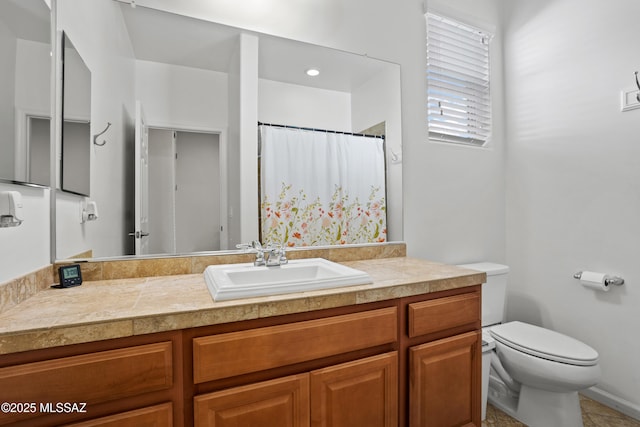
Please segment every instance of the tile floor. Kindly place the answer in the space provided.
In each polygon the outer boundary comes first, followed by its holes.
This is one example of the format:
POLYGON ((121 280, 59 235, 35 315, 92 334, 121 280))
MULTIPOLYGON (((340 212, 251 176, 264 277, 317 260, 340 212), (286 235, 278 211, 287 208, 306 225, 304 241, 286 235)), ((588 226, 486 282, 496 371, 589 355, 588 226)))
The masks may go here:
MULTIPOLYGON (((584 427, 640 427, 640 421, 636 420, 618 412, 591 399, 581 395, 580 400, 582 411, 584 427)), ((510 417, 488 403, 486 420, 482 422, 482 427, 524 427, 525 425, 510 417)))

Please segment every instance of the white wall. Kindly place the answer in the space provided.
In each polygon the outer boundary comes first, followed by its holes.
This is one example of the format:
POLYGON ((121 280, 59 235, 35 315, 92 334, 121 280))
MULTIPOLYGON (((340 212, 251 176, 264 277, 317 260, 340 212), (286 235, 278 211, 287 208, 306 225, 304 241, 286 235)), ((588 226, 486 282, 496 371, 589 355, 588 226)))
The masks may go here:
POLYGON ((256 153, 258 152, 258 141, 256 129, 256 124, 258 120, 258 58, 259 40, 257 36, 248 34, 240 34, 239 65, 240 63, 239 84, 240 91, 239 139, 231 144, 238 143, 240 160, 237 171, 239 175, 239 208, 240 234, 240 242, 230 242, 234 244, 244 242, 248 242, 259 239, 258 226, 255 215, 258 211, 257 185, 258 181, 258 161, 256 153))
POLYGON ((83 199, 79 197, 63 197, 57 205, 57 258, 64 258, 92 249, 94 256, 104 256, 116 253, 125 253, 131 242, 127 234, 132 229, 130 223, 132 203, 132 190, 125 185, 133 167, 132 158, 134 103, 134 79, 135 71, 132 48, 118 2, 110 0, 96 0, 89 2, 78 0, 58 0, 58 27, 65 31, 91 71, 92 96, 91 101, 91 135, 98 134, 111 121, 112 127, 100 138, 108 143, 102 147, 91 145, 91 199, 97 202, 100 216, 97 221, 80 224, 77 216, 65 216, 63 212, 77 212, 83 199))
MULTIPOLYGON (((488 148, 478 148, 434 142, 425 142, 425 90, 414 84, 403 81, 403 87, 407 84, 421 95, 423 104, 420 109, 421 117, 412 117, 415 113, 403 106, 403 124, 414 119, 422 127, 419 141, 405 138, 404 179, 405 238, 408 244, 408 252, 412 255, 455 264, 483 260, 500 262, 505 260, 505 234, 504 159, 502 73, 501 62, 501 36, 498 26, 490 50, 492 105, 492 136, 488 148)), ((427 7, 472 25, 484 27, 497 26, 500 22, 500 9, 494 0, 427 0, 427 7)), ((427 60, 422 56, 422 64, 414 65, 423 71, 427 60)), ((418 52, 426 51, 423 43, 418 52)))
MULTIPOLYGON (((47 164, 46 170, 40 171, 44 179, 36 180, 31 179, 39 172, 34 170, 39 164, 30 163, 30 177, 26 175, 29 156, 27 149, 27 127, 26 114, 44 117, 51 117, 51 65, 52 59, 50 54, 51 50, 50 44, 18 39, 15 64, 15 135, 15 149, 14 178, 18 181, 44 183, 49 183, 49 168, 47 164)), ((49 155, 41 158, 37 156, 32 161, 40 161, 48 163, 49 155)), ((6 171, 0 166, 1 171, 0 176, 7 177, 6 171)), ((14 142, 8 139, 4 142, 14 142)), ((47 132, 47 141, 49 136, 47 132)))
POLYGON ((396 241, 403 240, 403 236, 402 161, 402 128, 400 86, 400 67, 389 65, 352 92, 352 128, 355 133, 385 121, 386 186, 387 222, 387 236, 390 241, 396 241))
MULTIPOLYGON (((221 175, 226 175, 228 185, 221 188, 222 199, 227 201, 227 239, 221 232, 221 248, 235 248, 236 244, 258 240, 258 226, 255 216, 258 211, 257 188, 257 134, 255 126, 258 118, 258 36, 240 33, 236 41, 236 47, 229 61, 228 80, 228 116, 226 144, 228 148, 225 153, 223 138, 221 146, 220 156, 227 159, 226 170, 221 169, 221 175)), ((223 224, 226 219, 221 219, 223 224)))
POLYGON ((258 94, 258 118, 261 122, 314 128, 339 130, 351 132, 351 93, 309 87, 263 79, 259 79, 258 94))
MULTIPOLYGON (((237 45, 232 54, 229 65, 228 82, 228 97, 227 101, 228 107, 228 149, 227 153, 228 167, 227 172, 228 188, 240 188, 240 173, 238 168, 233 166, 240 164, 240 148, 238 143, 240 135, 240 43, 239 38, 236 41, 237 45)), ((232 248, 238 243, 242 242, 241 238, 240 207, 240 191, 228 191, 228 240, 227 245, 232 248)))
POLYGON ((31 110, 49 115, 51 106, 50 97, 50 77, 51 63, 52 59, 50 55, 51 47, 49 44, 42 43, 19 39, 17 43, 16 62, 15 97, 15 102, 16 108, 31 110))
POLYGON ((636 409, 635 416, 640 416, 640 342, 635 331, 640 323, 640 265, 638 261, 640 228, 640 109, 622 113, 620 109, 620 90, 634 87, 633 72, 640 69, 638 52, 640 4, 635 0, 608 2, 600 0, 552 0, 539 1, 509 0, 505 34, 506 118, 508 147, 507 166, 507 262, 511 268, 507 309, 509 318, 519 318, 569 334, 591 345, 599 352, 602 374, 600 399, 613 396, 613 403, 636 409), (605 294, 583 288, 571 275, 582 269, 622 275, 626 284, 605 294))
POLYGON ((49 189, 0 183, 0 192, 7 191, 17 191, 21 193, 23 205, 23 222, 19 227, 0 228, 0 283, 10 280, 41 268, 49 264, 49 189))
POLYGON ((147 121, 150 126, 159 125, 170 125, 174 127, 219 129, 226 127, 228 118, 228 103, 227 74, 213 71, 140 60, 135 60, 136 70, 135 89, 136 99, 140 100, 144 108, 147 121))

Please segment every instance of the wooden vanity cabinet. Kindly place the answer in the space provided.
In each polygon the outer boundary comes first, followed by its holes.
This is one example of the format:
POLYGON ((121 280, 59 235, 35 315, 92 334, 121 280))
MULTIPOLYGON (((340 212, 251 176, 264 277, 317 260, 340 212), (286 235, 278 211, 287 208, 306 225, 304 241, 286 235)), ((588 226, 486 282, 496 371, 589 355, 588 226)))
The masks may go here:
POLYGON ((316 427, 389 426, 417 427, 480 426, 480 384, 481 362, 480 315, 480 285, 388 301, 388 308, 377 305, 344 307, 341 314, 300 321, 295 315, 292 322, 219 334, 203 335, 193 338, 194 418, 195 426, 260 425, 300 425, 316 427), (374 354, 360 355, 364 350, 374 354))
POLYGON ((181 332, 156 334, 151 336, 120 339, 5 355, 0 358, 0 401, 14 403, 15 411, 0 411, 0 425, 49 426, 67 425, 96 426, 141 426, 148 425, 169 426, 173 425, 175 409, 182 406, 179 397, 182 393, 181 366, 182 360, 179 352, 181 345, 181 332))
POLYGON ((478 286, 470 292, 442 294, 436 299, 407 303, 407 329, 405 337, 407 341, 409 386, 408 395, 408 417, 404 424, 413 427, 481 426, 481 400, 480 391, 482 350, 481 345, 480 290, 478 286))
POLYGON ((233 332, 196 337, 193 341, 193 379, 199 388, 217 388, 216 384, 242 383, 254 375, 271 376, 276 378, 241 385, 207 393, 196 393, 194 400, 194 426, 238 426, 340 426, 396 427, 398 420, 398 358, 396 349, 398 334, 398 312, 395 301, 384 307, 366 310, 361 307, 341 309, 342 314, 233 332), (355 308, 362 311, 348 313, 355 308))
POLYGON ((22 403, 36 402, 37 411, 29 413, 0 413, 0 425, 35 426, 73 425, 77 426, 244 426, 366 427, 480 426, 480 376, 481 370, 480 285, 365 304, 318 310, 237 322, 4 355, 0 357, 0 401, 22 403), (42 408, 58 402, 86 403, 86 412, 61 413, 43 412, 42 408))
POLYGON ((196 427, 224 427, 247 426, 274 427, 288 426, 295 427, 351 427, 355 426, 380 427, 397 427, 398 402, 397 397, 397 352, 391 352, 313 371, 196 396, 194 400, 194 418, 196 427))

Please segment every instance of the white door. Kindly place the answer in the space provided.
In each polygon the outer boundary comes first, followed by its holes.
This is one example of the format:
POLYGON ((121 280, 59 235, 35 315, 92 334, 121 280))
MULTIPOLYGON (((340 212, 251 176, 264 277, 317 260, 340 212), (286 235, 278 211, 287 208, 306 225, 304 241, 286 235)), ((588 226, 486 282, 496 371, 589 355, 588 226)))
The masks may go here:
POLYGON ((149 219, 149 253, 155 254, 176 253, 175 236, 175 150, 174 131, 169 129, 158 129, 149 127, 149 208, 150 212, 149 219))
POLYGON ((149 249, 148 239, 149 233, 149 165, 148 142, 148 131, 142 107, 141 102, 136 100, 135 146, 135 231, 129 234, 134 236, 135 240, 135 255, 149 254, 149 249))
POLYGON ((178 253, 183 253, 220 250, 220 201, 219 134, 182 131, 178 131, 176 138, 176 192, 175 196, 176 204, 175 208, 176 246, 178 253))

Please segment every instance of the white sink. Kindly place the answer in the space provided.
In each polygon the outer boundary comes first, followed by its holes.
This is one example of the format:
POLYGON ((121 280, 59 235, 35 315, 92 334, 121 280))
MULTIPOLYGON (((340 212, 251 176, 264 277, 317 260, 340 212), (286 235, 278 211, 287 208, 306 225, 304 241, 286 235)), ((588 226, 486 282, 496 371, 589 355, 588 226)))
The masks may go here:
POLYGON ((364 272, 320 258, 291 260, 285 265, 271 267, 261 266, 255 266, 251 263, 237 264, 213 265, 207 267, 204 273, 205 281, 214 300, 218 301, 251 297, 283 294, 303 291, 323 289, 372 283, 370 276, 364 272))

